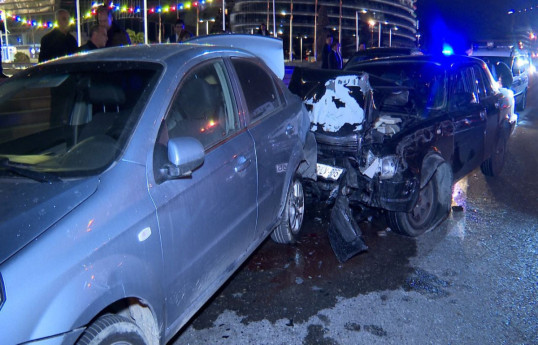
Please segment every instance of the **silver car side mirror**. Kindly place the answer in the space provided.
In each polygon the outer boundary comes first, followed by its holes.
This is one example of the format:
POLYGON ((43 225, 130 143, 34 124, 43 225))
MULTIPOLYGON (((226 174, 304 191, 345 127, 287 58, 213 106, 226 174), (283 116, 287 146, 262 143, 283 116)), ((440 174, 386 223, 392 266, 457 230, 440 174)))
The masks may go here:
POLYGON ((191 137, 180 137, 171 139, 168 142, 168 162, 161 170, 171 179, 191 176, 192 172, 203 164, 204 160, 205 152, 204 148, 200 141, 191 137))

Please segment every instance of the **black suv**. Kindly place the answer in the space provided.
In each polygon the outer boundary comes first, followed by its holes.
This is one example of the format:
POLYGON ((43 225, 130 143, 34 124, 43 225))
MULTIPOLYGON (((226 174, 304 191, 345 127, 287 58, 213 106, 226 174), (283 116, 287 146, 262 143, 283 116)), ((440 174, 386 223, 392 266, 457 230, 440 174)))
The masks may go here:
POLYGON ((408 56, 373 60, 359 63, 345 71, 326 71, 296 68, 289 86, 291 91, 301 96, 310 113, 311 125, 318 143, 318 188, 330 197, 346 197, 347 201, 359 203, 361 209, 378 209, 387 214, 388 223, 394 231, 411 236, 417 236, 433 228, 446 218, 451 209, 452 187, 455 182, 479 166, 484 174, 494 176, 499 174, 503 166, 506 144, 514 124, 510 122, 510 103, 498 90, 486 65, 479 59, 460 56, 408 56))

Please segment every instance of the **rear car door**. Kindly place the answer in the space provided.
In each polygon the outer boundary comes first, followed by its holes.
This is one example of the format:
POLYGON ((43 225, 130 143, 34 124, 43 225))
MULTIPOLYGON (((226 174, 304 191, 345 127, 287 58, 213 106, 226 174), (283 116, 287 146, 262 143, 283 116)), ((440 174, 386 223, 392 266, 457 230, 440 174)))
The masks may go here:
POLYGON ((194 137, 202 143, 205 149, 205 157, 202 166, 194 170, 191 177, 160 181, 156 179, 149 190, 156 205, 162 237, 165 279, 162 283, 166 292, 166 316, 168 328, 176 329, 179 323, 194 312, 229 276, 247 254, 252 243, 250 234, 255 230, 257 211, 256 197, 257 189, 254 143, 249 133, 242 127, 227 70, 223 60, 217 59, 196 66, 185 75, 176 91, 161 127, 155 144, 153 174, 159 177, 160 162, 166 162, 168 138, 194 137))
POLYGON ((248 130, 255 142, 258 170, 258 187, 259 219, 257 233, 263 232, 274 226, 282 198, 284 187, 286 183, 286 174, 294 146, 299 140, 299 132, 300 106, 295 111, 286 104, 283 93, 278 84, 274 75, 257 60, 241 58, 236 58, 231 60, 241 87, 248 120, 248 130))
POLYGON ((459 179, 477 167, 483 161, 484 153, 484 145, 487 115, 486 107, 480 103, 480 96, 476 86, 476 80, 472 65, 464 65, 456 68, 451 75, 449 101, 449 108, 454 124, 454 146, 453 169, 455 179, 459 179))

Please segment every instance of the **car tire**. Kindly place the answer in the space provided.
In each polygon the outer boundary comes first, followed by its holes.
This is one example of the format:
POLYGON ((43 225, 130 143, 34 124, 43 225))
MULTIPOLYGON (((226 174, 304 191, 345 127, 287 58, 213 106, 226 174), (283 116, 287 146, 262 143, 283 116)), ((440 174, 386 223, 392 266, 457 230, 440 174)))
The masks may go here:
POLYGON ((145 338, 143 332, 135 323, 124 317, 112 314, 108 314, 100 317, 87 328, 78 341, 76 345, 110 345, 115 344, 138 345, 145 345, 149 343, 145 338))
POLYGON ((305 206, 304 191, 302 181, 296 176, 292 181, 288 190, 285 206, 280 224, 275 228, 271 234, 272 240, 278 243, 288 244, 296 242, 297 238, 302 226, 304 216, 305 206))
POLYGON ((427 183, 421 189, 416 203, 411 212, 402 212, 388 211, 387 216, 387 220, 390 227, 393 231, 406 236, 415 237, 431 230, 449 215, 451 207, 452 193, 452 172, 448 164, 441 164, 427 183))
POLYGON ((489 176, 499 176, 503 168, 505 160, 506 144, 506 140, 503 135, 500 135, 496 142, 494 150, 491 156, 485 161, 481 165, 481 170, 484 175, 489 176))
POLYGON ((527 93, 527 89, 525 89, 525 90, 519 98, 519 102, 515 103, 517 104, 517 109, 518 111, 522 111, 525 110, 526 106, 527 93))

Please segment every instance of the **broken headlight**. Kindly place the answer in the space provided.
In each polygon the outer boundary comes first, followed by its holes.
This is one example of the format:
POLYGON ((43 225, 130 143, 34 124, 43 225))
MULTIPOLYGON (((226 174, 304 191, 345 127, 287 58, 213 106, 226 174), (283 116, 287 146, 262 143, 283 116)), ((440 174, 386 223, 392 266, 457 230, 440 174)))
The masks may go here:
POLYGON ((361 173, 369 177, 369 178, 373 178, 373 176, 378 174, 380 179, 387 179, 391 178, 396 174, 398 162, 397 156, 392 155, 388 156, 381 157, 377 157, 370 152, 368 152, 365 163, 362 168, 360 168, 361 173))
POLYGON ((386 156, 381 158, 380 171, 380 179, 386 179, 391 178, 395 175, 397 167, 397 157, 395 156, 386 156))

